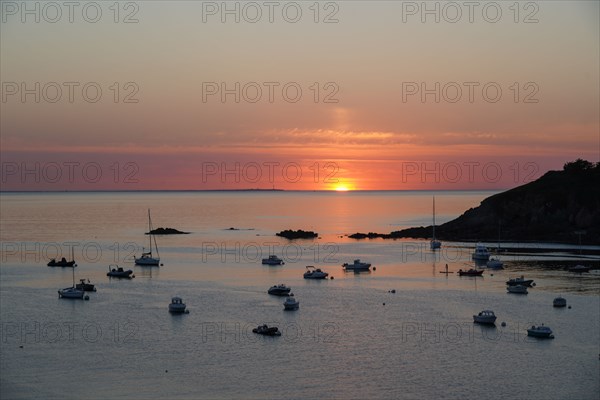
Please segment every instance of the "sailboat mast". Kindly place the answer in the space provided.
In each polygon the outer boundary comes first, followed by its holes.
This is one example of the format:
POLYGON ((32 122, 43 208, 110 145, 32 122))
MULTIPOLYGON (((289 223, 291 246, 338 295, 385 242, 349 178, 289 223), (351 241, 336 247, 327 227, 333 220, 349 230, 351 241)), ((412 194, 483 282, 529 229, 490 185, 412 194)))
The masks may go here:
POLYGON ((149 227, 149 245, 150 250, 149 252, 151 257, 152 253, 152 227, 151 222, 150 209, 148 209, 149 227))
POLYGON ((435 196, 433 196, 433 239, 435 242, 435 196))

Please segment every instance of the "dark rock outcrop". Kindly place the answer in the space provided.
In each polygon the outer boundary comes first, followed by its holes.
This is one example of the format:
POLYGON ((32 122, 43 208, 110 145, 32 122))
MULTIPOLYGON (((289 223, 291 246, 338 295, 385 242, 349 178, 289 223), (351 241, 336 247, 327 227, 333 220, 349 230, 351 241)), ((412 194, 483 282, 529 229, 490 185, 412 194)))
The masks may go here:
MULTIPOLYGON (((482 201, 479 207, 469 209, 458 218, 436 227, 436 237, 441 240, 464 241, 497 241, 499 236, 504 241, 537 241, 571 243, 579 243, 579 235, 575 232, 586 232, 581 234, 581 243, 586 244, 600 244, 600 163, 593 164, 583 160, 565 164, 563 171, 550 171, 535 181, 492 196, 482 201)), ((401 238, 431 238, 432 226, 410 228, 385 234, 354 234, 349 237, 362 238, 366 237, 401 238)))
POLYGON ((318 236, 318 234, 312 231, 308 231, 298 230, 297 231, 291 230, 285 230, 275 234, 278 236, 283 237, 291 240, 294 239, 312 239, 318 236))
POLYGON ((165 228, 159 227, 161 228, 154 229, 150 232, 146 232, 147 235, 151 233, 155 235, 167 235, 184 234, 188 234, 191 232, 183 232, 173 228, 165 228))

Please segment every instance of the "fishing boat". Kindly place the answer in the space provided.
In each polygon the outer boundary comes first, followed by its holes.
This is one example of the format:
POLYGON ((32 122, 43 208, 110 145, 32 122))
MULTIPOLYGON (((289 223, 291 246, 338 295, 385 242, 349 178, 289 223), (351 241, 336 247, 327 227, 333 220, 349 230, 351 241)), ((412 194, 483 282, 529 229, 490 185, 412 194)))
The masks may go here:
POLYGON ((477 270, 472 268, 470 269, 465 271, 461 269, 460 268, 458 272, 459 276, 482 276, 483 272, 483 270, 477 270))
POLYGON ((345 263, 341 266, 347 271, 367 271, 371 268, 371 263, 369 263, 361 262, 360 259, 355 259, 352 264, 346 263, 345 263))
POLYGON ((159 266, 160 262, 160 259, 155 237, 153 233, 151 220, 150 209, 148 209, 148 213, 149 233, 148 231, 149 239, 149 251, 142 253, 141 257, 135 259, 135 265, 146 266, 159 266), (157 256, 154 258, 152 251, 152 245, 153 241, 157 256))
POLYGON ((520 285, 514 285, 512 286, 507 286, 507 289, 508 293, 521 294, 528 294, 528 291, 526 286, 520 285))
POLYGON ((488 250, 483 244, 479 243, 478 243, 473 253, 472 254, 472 258, 475 260, 485 261, 489 260, 490 256, 490 254, 488 250))
POLYGON ((190 312, 186 309, 186 304, 184 303, 180 297, 172 297, 171 302, 169 305, 169 312, 174 313, 186 313, 190 312))
POLYGON ((78 289, 76 288, 75 284, 74 271, 74 267, 72 267, 73 273, 73 286, 71 287, 66 288, 58 290, 59 299, 60 298, 79 299, 83 299, 85 294, 84 290, 78 289))
POLYGON ((503 269, 503 263, 497 256, 496 258, 492 257, 491 259, 487 261, 486 266, 491 269, 503 269))
POLYGON ((88 278, 86 283, 86 279, 80 279, 80 283, 79 283, 75 285, 76 289, 77 289, 90 292, 96 292, 96 289, 94 284, 91 284, 89 279, 88 278))
POLYGON ((553 307, 561 308, 562 307, 566 307, 567 303, 566 299, 561 296, 557 297, 553 300, 553 307))
POLYGON ((301 303, 295 299, 293 294, 289 294, 291 295, 285 300, 283 304, 284 306, 284 310, 288 311, 295 310, 299 309, 299 304, 301 303))
POLYGON ((525 279, 523 275, 520 275, 522 276, 516 278, 512 278, 507 281, 506 282, 507 285, 512 286, 520 285, 522 286, 531 287, 533 283, 533 279, 525 279))
POLYGON ((118 267, 118 265, 109 265, 109 271, 106 275, 110 277, 123 278, 132 278, 135 276, 132 276, 133 271, 130 269, 125 271, 122 267, 118 267))
POLYGON ((268 336, 281 336, 281 332, 279 331, 277 327, 269 327, 265 324, 257 327, 252 330, 254 334, 255 333, 268 336))
POLYGON ((75 267, 76 265, 74 258, 74 254, 73 247, 71 247, 71 261, 67 261, 65 257, 62 257, 60 261, 56 261, 56 260, 57 259, 53 258, 48 262, 47 266, 50 267, 75 267))
POLYGON ((496 318, 497 318, 492 310, 483 310, 476 315, 472 315, 475 323, 486 324, 495 324, 496 318))
POLYGON ((269 257, 267 258, 263 258, 262 260, 262 264, 267 265, 283 265, 284 263, 284 261, 276 255, 269 255, 269 257))
POLYGON ((554 337, 552 330, 548 327, 543 324, 542 325, 535 327, 537 326, 532 326, 531 328, 527 329, 527 332, 528 336, 540 338, 548 338, 553 339, 554 337))
POLYGON ((308 266, 306 267, 307 271, 304 273, 303 277, 306 279, 326 279, 329 274, 325 272, 320 269, 313 266, 308 266))
POLYGON ((275 285, 269 288, 268 290, 268 294, 280 296, 288 296, 291 290, 292 289, 284 284, 278 284, 280 285, 275 285))
POLYGON ((441 248, 441 242, 437 240, 436 241, 435 232, 435 196, 433 196, 433 212, 432 235, 432 239, 430 242, 430 248, 431 250, 435 250, 441 248))

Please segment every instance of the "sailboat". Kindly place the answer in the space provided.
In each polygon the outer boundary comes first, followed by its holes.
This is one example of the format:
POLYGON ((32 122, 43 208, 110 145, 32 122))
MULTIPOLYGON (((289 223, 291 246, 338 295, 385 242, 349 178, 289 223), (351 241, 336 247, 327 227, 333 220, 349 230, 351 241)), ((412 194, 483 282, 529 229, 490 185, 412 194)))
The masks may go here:
POLYGON ((148 208, 149 230, 149 240, 150 250, 147 252, 143 252, 140 258, 135 257, 135 265, 150 266, 159 266, 160 262, 160 258, 159 256, 158 249, 155 238, 152 232, 152 224, 151 220, 150 211, 148 208), (154 240, 154 246, 156 250, 157 257, 153 257, 152 250, 152 244, 154 240))
POLYGON ((430 242, 430 249, 433 250, 441 248, 441 242, 435 239, 435 195, 433 198, 433 226, 432 224, 433 232, 433 236, 431 241, 430 242))
POLYGON ((71 267, 73 271, 73 286, 71 287, 58 290, 59 298, 64 298, 83 299, 85 294, 84 290, 83 290, 76 288, 75 284, 74 271, 74 267, 71 267))

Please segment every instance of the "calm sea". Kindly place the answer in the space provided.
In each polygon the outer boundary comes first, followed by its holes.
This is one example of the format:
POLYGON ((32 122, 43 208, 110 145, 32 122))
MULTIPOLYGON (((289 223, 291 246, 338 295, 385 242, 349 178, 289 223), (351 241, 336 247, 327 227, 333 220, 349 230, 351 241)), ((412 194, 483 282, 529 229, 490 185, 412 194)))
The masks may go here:
MULTIPOLYGON (((505 270, 485 272, 480 279, 440 273, 447 265, 452 272, 469 265, 473 243, 444 242, 441 252, 429 252, 427 240, 353 240, 344 236, 356 232, 389 232, 407 227, 432 224, 432 192, 142 192, 138 193, 5 193, 0 195, 0 234, 2 243, 0 275, 1 341, 0 373, 1 399, 19 398, 260 399, 598 399, 600 392, 600 275, 597 270, 582 274, 569 273, 563 267, 579 263, 598 268, 598 256, 580 256, 566 246, 526 244, 532 251, 503 254, 505 270), (58 299, 57 290, 72 285, 72 268, 46 268, 49 257, 70 257, 72 248, 76 260, 75 279, 86 278, 98 286, 88 301, 58 299), (133 256, 148 248, 148 208, 155 227, 173 227, 191 234, 156 237, 163 267, 133 267, 133 256), (278 283, 288 283, 301 305, 297 312, 283 312, 283 298, 267 295, 267 288, 278 283), (523 274, 537 282, 527 295, 506 294, 505 280, 523 274), (319 239, 290 242, 274 235, 285 228, 318 231, 319 239), (526 327, 543 323, 553 328, 556 338, 552 340, 527 339, 526 327), (488 328, 472 324, 472 314, 491 308, 499 318, 496 327, 488 328), (376 270, 369 273, 345 273, 340 265, 357 258, 373 263, 376 270), (110 280, 105 274, 110 263, 135 270, 133 280, 110 280), (262 323, 277 325, 284 334, 279 338, 257 337, 250 330, 262 323), (306 265, 319 266, 336 279, 319 281, 303 280, 306 265), (174 317, 166 311, 172 296, 182 296, 191 313, 174 317), (285 259, 285 266, 261 266, 260 259, 274 253, 285 259), (554 309, 552 299, 563 294, 571 308, 554 309)), ((436 222, 443 223, 476 206, 494 192, 437 192, 436 197, 436 222)))

